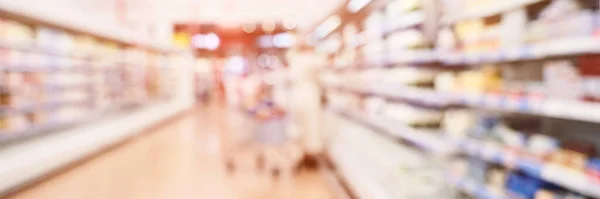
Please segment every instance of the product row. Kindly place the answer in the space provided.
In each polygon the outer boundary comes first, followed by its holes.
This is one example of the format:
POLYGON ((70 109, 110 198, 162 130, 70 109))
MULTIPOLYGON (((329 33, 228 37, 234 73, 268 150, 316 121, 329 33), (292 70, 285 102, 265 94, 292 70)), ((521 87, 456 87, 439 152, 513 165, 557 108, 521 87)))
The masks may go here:
POLYGON ((396 65, 408 63, 430 63, 438 61, 448 65, 470 65, 475 63, 496 62, 537 59, 560 55, 595 54, 600 53, 600 49, 596 47, 598 42, 596 36, 600 27, 597 1, 573 0, 530 0, 484 1, 450 0, 427 4, 426 1, 405 1, 393 0, 380 9, 376 9, 357 21, 349 21, 341 23, 340 31, 333 32, 317 45, 317 50, 332 55, 328 65, 339 67, 349 67, 359 65, 396 65), (459 17, 466 13, 475 13, 474 16, 459 17), (443 7, 444 12, 429 7, 443 7), (457 18, 450 22, 444 20, 448 18, 457 18), (488 14, 488 10, 495 11, 488 14))
MULTIPOLYGON (((361 96, 354 93, 329 91, 327 96, 331 106, 337 109, 352 112, 355 117, 360 117, 368 123, 382 129, 389 131, 394 135, 407 140, 427 150, 437 153, 453 150, 460 152, 466 156, 488 162, 512 171, 525 174, 530 178, 559 186, 551 191, 567 190, 588 196, 600 197, 600 175, 598 148, 600 142, 594 134, 600 129, 600 125, 588 123, 574 123, 565 121, 535 118, 520 116, 509 116, 465 109, 455 109, 443 110, 427 107, 421 107, 397 101, 389 101, 376 97, 361 96), (450 145, 451 147, 440 149, 441 145, 450 145)), ((485 185, 490 182, 482 180, 481 176, 465 176, 468 172, 463 168, 462 172, 456 171, 459 179, 469 179, 470 184, 485 185)), ((533 198, 531 194, 513 190, 506 184, 498 195, 502 196, 517 193, 524 198, 533 198)))
POLYGON ((363 90, 377 90, 383 87, 391 91, 402 92, 401 88, 410 87, 419 88, 439 92, 467 94, 490 94, 515 98, 559 99, 569 101, 576 101, 597 102, 600 98, 600 70, 597 66, 600 59, 596 56, 584 56, 574 59, 561 59, 523 63, 501 64, 490 64, 465 70, 455 71, 417 67, 383 68, 324 73, 321 78, 326 86, 363 90))
POLYGON ((155 100, 172 97, 174 93, 173 87, 176 80, 174 70, 182 58, 180 54, 142 47, 136 45, 57 28, 50 28, 43 25, 22 23, 12 19, 0 19, 0 141, 16 139, 28 135, 51 130, 72 123, 82 122, 107 112, 119 110, 124 107, 143 104, 155 100))

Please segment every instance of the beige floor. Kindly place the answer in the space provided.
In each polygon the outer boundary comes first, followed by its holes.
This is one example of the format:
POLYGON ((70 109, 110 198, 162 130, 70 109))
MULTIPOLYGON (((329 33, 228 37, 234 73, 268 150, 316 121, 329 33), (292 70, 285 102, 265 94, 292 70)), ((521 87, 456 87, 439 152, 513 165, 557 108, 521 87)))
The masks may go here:
POLYGON ((236 138, 245 133, 246 125, 241 116, 233 111, 228 111, 214 106, 203 108, 150 132, 145 132, 142 136, 75 167, 10 196, 11 199, 183 199, 191 198, 228 199, 280 198, 285 199, 326 199, 333 198, 325 182, 318 173, 302 172, 292 179, 273 180, 273 179, 246 169, 234 175, 227 174, 221 157, 225 150, 234 146, 236 138))

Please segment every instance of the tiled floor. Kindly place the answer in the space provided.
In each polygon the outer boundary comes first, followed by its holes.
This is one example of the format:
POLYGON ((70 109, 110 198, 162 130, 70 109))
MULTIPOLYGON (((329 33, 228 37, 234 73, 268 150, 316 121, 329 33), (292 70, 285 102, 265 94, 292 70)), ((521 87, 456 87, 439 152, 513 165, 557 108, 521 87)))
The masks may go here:
POLYGON ((232 199, 295 199, 326 199, 333 198, 325 182, 317 172, 303 172, 292 178, 286 178, 277 180, 249 170, 245 170, 230 176, 223 165, 222 155, 229 149, 235 146, 236 140, 247 134, 248 124, 240 114, 215 106, 201 108, 201 109, 149 132, 129 142, 53 177, 10 196, 11 199, 155 199, 185 199, 189 198, 232 199))

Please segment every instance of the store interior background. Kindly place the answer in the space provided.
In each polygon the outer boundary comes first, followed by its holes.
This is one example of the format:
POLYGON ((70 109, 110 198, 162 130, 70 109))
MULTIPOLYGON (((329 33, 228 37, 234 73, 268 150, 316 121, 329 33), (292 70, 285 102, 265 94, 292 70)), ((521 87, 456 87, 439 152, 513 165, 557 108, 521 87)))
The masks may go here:
POLYGON ((600 1, 592 0, 171 0, 0 0, 0 198, 20 199, 41 198, 257 198, 469 199, 600 199, 600 1), (258 132, 280 127, 278 121, 286 124, 273 135, 258 132))

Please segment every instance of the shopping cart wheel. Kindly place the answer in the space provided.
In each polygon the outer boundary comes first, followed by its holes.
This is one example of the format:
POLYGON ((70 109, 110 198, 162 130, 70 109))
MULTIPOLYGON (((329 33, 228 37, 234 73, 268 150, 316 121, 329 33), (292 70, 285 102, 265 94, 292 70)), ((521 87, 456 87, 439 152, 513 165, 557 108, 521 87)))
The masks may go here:
POLYGON ((260 152, 259 152, 257 156, 256 163, 257 168, 259 171, 263 171, 266 170, 266 159, 264 154, 260 152))
POLYGON ((225 165, 226 165, 227 172, 231 174, 233 174, 234 171, 235 173, 235 165, 233 161, 231 160, 227 160, 225 165))
POLYGON ((275 178, 279 177, 281 173, 280 169, 276 168, 275 168, 271 170, 271 174, 273 178, 275 178))

